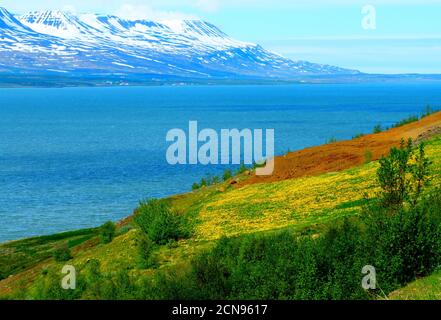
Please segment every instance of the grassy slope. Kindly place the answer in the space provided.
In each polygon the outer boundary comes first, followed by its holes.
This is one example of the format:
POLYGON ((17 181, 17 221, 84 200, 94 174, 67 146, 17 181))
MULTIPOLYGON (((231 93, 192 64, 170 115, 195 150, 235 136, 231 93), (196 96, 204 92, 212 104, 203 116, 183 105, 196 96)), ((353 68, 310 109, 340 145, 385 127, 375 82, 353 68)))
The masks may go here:
POLYGON ((85 229, 46 236, 37 237, 16 241, 8 242, 0 246, 0 274, 8 275, 17 273, 35 264, 46 260, 52 256, 55 249, 58 246, 65 243, 71 248, 75 247, 89 240, 97 235, 97 229, 85 229))
POLYGON ((393 300, 441 300, 441 271, 439 271, 426 278, 419 279, 403 288, 392 293, 389 298, 393 300))
MULTIPOLYGON (((363 199, 363 193, 368 190, 371 196, 375 193, 375 174, 378 163, 374 162, 340 172, 271 183, 250 185, 237 189, 226 184, 206 188, 196 192, 171 198, 174 208, 191 218, 194 224, 194 236, 190 239, 181 241, 173 246, 163 246, 154 253, 160 269, 167 268, 185 270, 192 255, 213 245, 214 241, 223 236, 230 236, 258 232, 272 232, 276 230, 289 228, 294 231, 316 233, 326 224, 343 217, 359 214, 363 199)), ((73 248, 74 259, 68 263, 80 268, 91 258, 99 259, 104 271, 112 271, 124 268, 132 270, 133 274, 155 272, 156 269, 144 270, 137 270, 137 257, 136 240, 139 230, 135 228, 121 234, 111 243, 107 245, 98 244, 96 232, 88 234, 88 241, 73 248)), ((34 255, 28 255, 25 260, 20 259, 23 250, 35 250, 40 247, 32 244, 32 239, 0 245, 0 264, 9 263, 9 258, 13 261, 25 261, 17 271, 26 267, 26 270, 0 282, 0 296, 16 291, 22 284, 26 286, 41 274, 42 269, 61 270, 62 265, 54 262, 48 255, 51 250, 42 250, 46 254, 33 260, 34 255), (11 250, 11 246, 22 248, 15 252, 11 250)), ((434 163, 433 167, 435 172, 433 184, 441 184, 441 136, 431 140, 427 146, 427 153, 434 163)), ((61 237, 58 241, 79 241, 78 234, 61 237)), ((43 239, 42 244, 52 247, 57 244, 43 239)))

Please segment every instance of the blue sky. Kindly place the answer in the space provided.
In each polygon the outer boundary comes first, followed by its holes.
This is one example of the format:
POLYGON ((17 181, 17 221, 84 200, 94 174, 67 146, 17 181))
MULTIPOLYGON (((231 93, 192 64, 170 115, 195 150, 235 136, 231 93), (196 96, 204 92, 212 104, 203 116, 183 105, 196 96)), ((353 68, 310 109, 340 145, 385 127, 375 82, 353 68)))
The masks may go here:
POLYGON ((109 13, 135 18, 169 19, 174 18, 201 18, 214 23, 227 33, 236 38, 261 44, 266 48, 293 59, 324 63, 358 69, 365 72, 380 73, 441 73, 441 0, 269 0, 108 0, 0 0, 0 5, 13 12, 20 13, 32 10, 64 9, 81 13, 86 12, 109 13), (365 30, 362 26, 362 8, 368 4, 374 6, 376 13, 376 29, 365 30))

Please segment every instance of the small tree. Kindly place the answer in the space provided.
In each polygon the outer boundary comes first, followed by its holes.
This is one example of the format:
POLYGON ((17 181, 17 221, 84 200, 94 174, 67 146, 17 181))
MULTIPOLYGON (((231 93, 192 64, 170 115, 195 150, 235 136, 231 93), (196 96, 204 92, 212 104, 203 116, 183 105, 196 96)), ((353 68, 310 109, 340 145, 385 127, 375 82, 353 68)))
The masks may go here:
POLYGON ((371 162, 372 162, 373 155, 372 151, 368 150, 365 150, 364 156, 365 164, 367 164, 371 162))
POLYGON ((223 177, 223 181, 226 181, 232 178, 232 173, 230 169, 226 169, 224 172, 223 177))
POLYGON ((146 234, 142 234, 138 237, 137 241, 139 257, 139 262, 138 264, 141 269, 148 269, 154 267, 156 264, 152 256, 153 250, 154 252, 155 245, 148 237, 146 234))
POLYGON ((111 243, 113 240, 115 236, 116 228, 115 224, 112 222, 110 221, 101 226, 100 231, 101 242, 105 244, 111 243))
POLYGON ((377 172, 378 181, 382 190, 381 196, 383 203, 386 207, 397 207, 402 206, 405 201, 410 200, 413 205, 415 205, 420 196, 424 186, 426 185, 429 179, 429 167, 430 163, 429 159, 425 156, 424 145, 422 144, 418 147, 418 151, 415 155, 412 145, 412 141, 410 138, 406 144, 402 139, 400 148, 392 147, 389 157, 382 157, 380 160, 380 167, 377 172))
POLYGON ((381 125, 379 124, 375 126, 373 130, 373 133, 376 134, 381 133, 383 131, 381 125))
POLYGON ((246 166, 244 166, 246 165, 242 163, 236 173, 237 175, 242 174, 248 170, 246 166))
POLYGON ((421 118, 423 118, 431 115, 436 112, 430 105, 426 105, 426 106, 423 111, 421 118))
POLYGON ((425 152, 425 146, 422 142, 418 147, 418 151, 413 157, 413 164, 411 168, 411 172, 413 180, 413 182, 411 186, 412 190, 412 204, 416 205, 421 195, 423 188, 427 185, 430 180, 430 169, 431 161, 426 157, 425 152))
POLYGON ((173 240, 178 240, 186 237, 190 234, 186 228, 186 222, 183 217, 172 211, 170 204, 166 201, 153 199, 141 204, 138 214, 134 216, 136 222, 144 233, 156 244, 164 245, 173 240))
POLYGON ((378 181, 382 190, 383 202, 385 206, 401 206, 406 198, 409 185, 409 181, 406 179, 406 175, 410 172, 410 168, 408 164, 412 150, 412 145, 410 139, 406 147, 404 140, 402 140, 401 143, 400 148, 393 147, 390 151, 390 155, 387 157, 382 157, 380 160, 380 167, 377 172, 378 181))
POLYGON ((71 260, 72 258, 71 252, 66 242, 65 244, 61 245, 55 249, 53 256, 56 262, 65 262, 71 260))

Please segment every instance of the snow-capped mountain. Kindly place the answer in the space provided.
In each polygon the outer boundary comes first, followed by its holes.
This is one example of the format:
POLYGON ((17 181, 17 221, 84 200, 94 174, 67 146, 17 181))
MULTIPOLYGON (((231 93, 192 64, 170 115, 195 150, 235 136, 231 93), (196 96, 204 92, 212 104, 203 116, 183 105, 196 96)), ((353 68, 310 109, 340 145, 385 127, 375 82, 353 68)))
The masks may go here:
POLYGON ((37 74, 56 73, 71 77, 92 76, 111 77, 116 75, 128 80, 138 77, 155 80, 178 79, 215 79, 288 79, 301 76, 314 75, 354 75, 360 72, 326 65, 290 60, 268 51, 257 45, 236 40, 231 38, 214 25, 204 21, 194 20, 155 21, 122 19, 116 16, 89 14, 76 15, 60 11, 31 12, 21 16, 15 16, 4 9, 0 7, 0 72, 28 73, 37 74))

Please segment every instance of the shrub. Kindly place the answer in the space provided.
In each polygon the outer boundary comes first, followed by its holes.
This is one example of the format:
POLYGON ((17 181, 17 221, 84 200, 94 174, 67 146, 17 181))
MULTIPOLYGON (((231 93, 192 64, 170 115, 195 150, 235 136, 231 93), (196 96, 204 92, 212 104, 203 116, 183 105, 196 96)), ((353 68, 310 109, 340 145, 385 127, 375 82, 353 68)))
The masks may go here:
POLYGON ((417 116, 409 116, 409 117, 402 120, 393 125, 393 128, 397 128, 411 123, 419 121, 419 117, 417 116))
POLYGON ((101 241, 103 244, 107 244, 112 242, 115 236, 116 231, 116 227, 114 223, 110 221, 108 222, 107 222, 100 227, 100 235, 101 241))
POLYGON ((158 200, 154 199, 141 204, 135 219, 136 222, 144 233, 155 243, 163 245, 172 240, 178 240, 189 236, 189 233, 187 229, 187 223, 182 216, 178 215, 172 211, 168 202, 163 200, 158 200))
POLYGON ((226 181, 232 178, 232 173, 230 169, 226 169, 224 172, 223 177, 222 176, 223 181, 226 181))
POLYGON ((362 133, 360 133, 355 135, 354 135, 352 139, 357 139, 362 137, 366 135, 362 133))
POLYGON ((138 264, 141 269, 147 269, 152 268, 156 266, 156 262, 154 260, 152 256, 152 254, 155 248, 155 244, 144 234, 141 234, 138 239, 139 264, 138 264))
POLYGON ((381 133, 383 130, 381 124, 379 124, 375 126, 373 130, 373 133, 376 134, 381 133))
POLYGON ((430 161, 425 155, 424 144, 419 145, 416 154, 412 148, 412 141, 409 139, 406 146, 403 139, 399 148, 392 148, 388 157, 382 157, 380 160, 380 166, 377 172, 377 176, 379 184, 382 190, 381 196, 384 206, 401 206, 406 200, 410 200, 414 206, 421 194, 423 188, 427 183, 429 179, 429 169, 430 161))
POLYGON ((206 184, 206 186, 211 186, 213 183, 213 177, 211 175, 207 174, 205 178, 206 184))
POLYGON ((364 154, 364 163, 367 164, 371 162, 372 161, 373 155, 371 151, 370 150, 366 150, 364 154))
POLYGON ((67 244, 65 244, 58 246, 55 250, 53 256, 56 262, 64 262, 68 261, 72 259, 72 256, 69 248, 67 244))
MULTIPOLYGON (((317 238, 283 232, 270 234, 246 235, 235 238, 222 238, 213 248, 198 255, 191 261, 191 269, 169 271, 159 270, 153 276, 137 279, 130 277, 127 270, 109 274, 101 274, 98 260, 91 260, 79 274, 77 290, 62 290, 59 284, 59 276, 47 275, 40 280, 32 297, 38 299, 180 299, 228 299, 241 300, 258 299, 307 300, 377 299, 418 278, 432 273, 441 264, 441 190, 434 190, 414 206, 396 209, 386 208, 374 201, 368 202, 359 218, 355 218, 334 225, 317 238), (377 275, 377 291, 366 292, 361 285, 362 271, 364 265, 374 265, 377 275)), ((151 243, 146 244, 151 249, 151 243)))
POLYGON ((393 147, 390 151, 390 155, 386 157, 383 156, 380 160, 380 166, 377 172, 377 178, 382 191, 383 203, 387 206, 398 206, 402 205, 407 195, 409 182, 407 179, 407 175, 409 172, 409 168, 408 164, 411 154, 413 148, 410 140, 406 146, 403 139, 401 142, 400 148, 393 147))
POLYGON ((219 177, 217 176, 206 175, 206 176, 201 179, 200 183, 193 183, 192 188, 193 192, 195 190, 197 190, 203 187, 214 185, 219 183, 220 181, 219 177))
POLYGON ((441 195, 435 193, 416 206, 407 209, 401 208, 396 211, 375 205, 364 212, 366 230, 369 246, 365 248, 367 254, 377 270, 378 280, 384 292, 390 292, 421 276, 431 274, 441 262, 441 244, 440 240, 441 232, 441 195))
POLYGON ((429 105, 427 105, 424 109, 422 113, 421 118, 424 118, 433 114, 439 111, 433 108, 429 105))
MULTIPOLYGON (((79 282, 77 276, 77 288, 74 290, 65 290, 61 287, 60 282, 61 278, 59 273, 55 272, 49 272, 38 279, 33 289, 30 293, 31 298, 37 300, 69 300, 80 299, 83 291, 82 285, 79 282)), ((17 299, 20 297, 15 297, 13 298, 17 299)))
POLYGON ((285 232, 271 235, 249 235, 236 238, 221 239, 212 250, 200 254, 192 261, 192 272, 184 279, 172 280, 162 284, 167 288, 158 288, 162 293, 183 283, 190 289, 179 292, 178 298, 190 297, 196 299, 202 297, 206 299, 287 299, 291 300, 308 299, 376 299, 379 295, 388 294, 419 277, 431 274, 441 262, 441 193, 435 193, 414 207, 401 208, 397 211, 379 205, 374 202, 364 209, 363 218, 349 220, 332 227, 318 238, 313 240, 310 236, 300 237, 285 232), (361 285, 362 276, 361 269, 367 265, 375 266, 377 274, 377 290, 366 292, 361 285))
POLYGON ((327 140, 326 140, 325 144, 332 144, 337 142, 337 139, 334 137, 331 138, 327 140))
POLYGON ((413 205, 415 205, 419 199, 422 193, 424 187, 429 183, 430 179, 430 169, 431 161, 426 157, 424 143, 421 143, 418 147, 417 152, 414 154, 413 159, 414 162, 411 166, 410 170, 412 175, 411 192, 411 200, 413 205))
POLYGON ((248 169, 247 168, 245 165, 245 164, 242 163, 238 169, 237 168, 236 175, 237 175, 245 173, 248 169))

